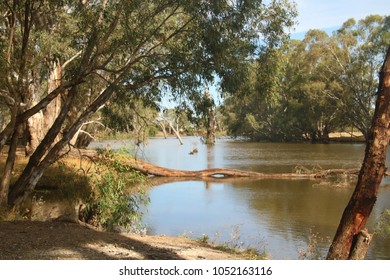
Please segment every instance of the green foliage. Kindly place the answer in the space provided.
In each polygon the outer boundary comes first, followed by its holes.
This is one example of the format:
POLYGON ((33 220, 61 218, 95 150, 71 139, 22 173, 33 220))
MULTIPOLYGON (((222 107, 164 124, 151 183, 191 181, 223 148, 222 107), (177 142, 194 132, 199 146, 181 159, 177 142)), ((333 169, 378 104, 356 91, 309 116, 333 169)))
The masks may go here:
POLYGON ((378 84, 378 74, 384 58, 387 48, 390 43, 388 23, 390 17, 384 17, 377 15, 371 15, 357 22, 352 19, 348 21, 330 38, 327 48, 328 57, 324 56, 326 63, 323 71, 327 78, 338 84, 338 90, 330 91, 329 96, 337 101, 342 112, 346 118, 346 123, 360 130, 366 137, 370 128, 374 105, 378 84))
POLYGON ((147 196, 142 193, 134 194, 130 195, 123 192, 129 186, 125 183, 129 178, 121 178, 109 172, 106 172, 101 174, 101 178, 97 185, 99 195, 90 207, 94 208, 97 214, 96 218, 98 223, 108 230, 113 230, 115 226, 121 227, 121 228, 135 232, 140 230, 140 220, 142 216, 139 207, 149 201, 148 200, 147 196))
POLYGON ((154 109, 165 95, 190 103, 217 77, 223 90, 231 92, 239 86, 239 82, 247 76, 248 61, 271 47, 278 46, 286 37, 285 29, 291 27, 295 9, 287 0, 273 0, 266 4, 256 0, 245 1, 163 0, 123 0, 101 1, 58 0, 24 1, 15 1, 0 2, 0 93, 12 116, 6 120, 17 120, 18 124, 1 136, 1 145, 13 137, 17 137, 16 130, 27 123, 31 140, 40 139, 34 158, 16 182, 13 191, 16 197, 35 187, 36 181, 43 173, 45 169, 57 159, 62 151, 99 110, 105 109, 109 119, 109 125, 121 130, 136 130, 136 119, 145 115, 129 115, 135 102, 142 101, 145 108, 154 109), (41 122, 28 120, 33 116, 48 120, 53 118, 54 124, 45 126, 41 122), (61 109, 60 113, 47 107, 54 103, 61 109))
POLYGON ((377 223, 375 233, 384 236, 390 236, 390 209, 387 209, 382 213, 378 222, 377 223))
POLYGON ((357 22, 353 19, 346 21, 342 27, 331 36, 320 30, 310 30, 302 41, 290 40, 274 48, 269 48, 258 56, 256 62, 252 63, 248 69, 247 78, 242 80, 238 89, 232 93, 225 99, 224 108, 226 122, 230 132, 234 135, 247 136, 255 140, 286 141, 298 141, 309 140, 313 142, 329 142, 329 133, 352 127, 356 128, 366 136, 370 127, 378 83, 378 75, 387 47, 390 43, 389 26, 390 17, 371 15, 357 22))
MULTIPOLYGON (((129 150, 123 151, 117 154, 110 151, 103 151, 99 161, 95 163, 85 159, 82 163, 81 159, 69 158, 65 158, 48 168, 37 184, 36 190, 32 193, 33 199, 37 199, 43 203, 49 202, 62 203, 66 200, 70 205, 81 204, 85 204, 85 209, 80 212, 80 219, 95 226, 101 227, 107 230, 116 230, 129 231, 137 233, 143 233, 143 228, 141 224, 142 210, 149 202, 149 197, 144 187, 146 181, 145 176, 131 169, 124 163, 124 159, 129 155, 129 150)), ((27 162, 18 162, 15 172, 19 173, 27 162)), ((3 162, 0 163, 0 172, 3 167, 3 162)), ((31 202, 27 202, 26 207, 30 207, 31 202)))
POLYGON ((107 106, 104 107, 101 111, 102 122, 104 126, 112 131, 111 135, 114 137, 119 133, 126 133, 130 138, 136 139, 137 143, 143 143, 153 132, 153 124, 158 112, 158 110, 153 103, 153 101, 146 100, 147 96, 143 97, 134 97, 117 93, 107 106))
POLYGON ((138 233, 143 231, 141 223, 142 213, 141 208, 149 203, 149 198, 146 192, 141 189, 131 190, 131 186, 145 182, 145 177, 141 174, 133 170, 127 165, 123 163, 119 156, 110 151, 106 151, 102 154, 96 169, 96 173, 92 177, 95 187, 95 191, 94 195, 88 204, 86 216, 89 221, 103 227, 108 230, 114 230, 129 231, 138 233))
POLYGON ((207 244, 209 241, 209 236, 205 234, 203 234, 202 237, 201 237, 197 239, 200 243, 207 244))

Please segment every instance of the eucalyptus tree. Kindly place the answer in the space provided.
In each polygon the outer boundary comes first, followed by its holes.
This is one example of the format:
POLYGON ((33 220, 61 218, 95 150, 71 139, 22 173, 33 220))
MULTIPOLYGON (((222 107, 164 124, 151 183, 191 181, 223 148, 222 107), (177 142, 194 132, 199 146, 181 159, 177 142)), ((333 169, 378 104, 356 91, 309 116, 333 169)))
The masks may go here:
POLYGON ((320 30, 310 30, 302 41, 292 40, 274 49, 268 49, 268 55, 265 51, 251 67, 248 79, 244 80, 236 95, 228 98, 225 103, 230 130, 234 134, 250 136, 254 139, 284 141, 295 141, 310 140, 314 142, 327 142, 329 133, 333 131, 353 127, 357 128, 366 138, 369 130, 373 112, 375 96, 378 81, 377 74, 386 51, 386 47, 390 44, 390 17, 371 15, 357 22, 352 19, 345 22, 342 27, 331 36, 320 30))
POLYGON ((1 208, 8 203, 16 207, 34 188, 46 168, 64 154, 64 150, 83 124, 119 91, 135 97, 145 92, 158 98, 168 91, 175 95, 194 96, 201 85, 217 76, 221 78, 221 86, 226 89, 232 88, 240 78, 240 74, 245 75, 247 59, 255 54, 258 49, 259 41, 275 43, 283 34, 284 28, 292 22, 284 16, 291 7, 287 1, 272 1, 266 5, 262 1, 250 0, 229 1, 225 0, 208 1, 160 0, 145 1, 141 0, 85 0, 81 1, 71 0, 54 1, 42 0, 4 0, 0 5, 2 66, 6 69, 1 78, 1 97, 7 100, 11 113, 11 120, 0 135, 1 147, 8 141, 10 146, 6 167, 1 184, 1 208), (52 124, 36 147, 32 147, 28 163, 14 185, 9 188, 17 141, 23 129, 36 117, 57 100, 62 105, 56 111, 52 124))
POLYGON ((159 109, 153 101, 149 99, 147 92, 135 97, 127 94, 124 92, 117 91, 115 95, 111 99, 100 111, 99 117, 100 121, 96 124, 100 126, 104 125, 104 129, 110 131, 114 134, 117 132, 123 132, 136 139, 138 143, 142 143, 147 138, 149 130, 154 124, 159 111, 159 109))
POLYGON ((342 122, 343 114, 338 101, 330 96, 333 92, 338 90, 338 84, 334 81, 324 77, 324 64, 328 63, 327 48, 329 37, 324 31, 318 30, 310 30, 302 41, 296 41, 291 43, 288 56, 289 62, 286 71, 286 75, 284 87, 283 110, 285 117, 293 120, 290 125, 296 128, 296 134, 313 142, 329 142, 329 133, 338 129, 343 125, 342 122))
POLYGON ((344 211, 335 235, 327 255, 327 259, 364 259, 372 239, 374 235, 368 233, 368 230, 364 228, 369 218, 378 196, 379 188, 383 177, 386 171, 386 153, 390 138, 390 47, 388 47, 383 64, 380 70, 378 87, 374 114, 367 142, 364 159, 359 174, 357 183, 354 191, 344 211))
POLYGON ((337 101, 343 111, 346 124, 357 128, 367 138, 371 125, 371 120, 373 116, 375 99, 378 83, 378 73, 385 56, 387 48, 390 43, 390 17, 385 17, 377 15, 371 15, 357 22, 353 19, 347 20, 342 26, 330 39, 325 51, 328 58, 323 64, 323 79, 339 85, 330 92, 329 96, 337 101))
POLYGON ((310 30, 299 44, 301 45, 292 49, 288 66, 291 70, 292 75, 287 74, 285 79, 290 80, 286 89, 292 106, 287 106, 287 114, 289 109, 295 110, 297 116, 301 115, 302 124, 306 127, 302 132, 309 133, 311 140, 326 141, 328 133, 338 129, 346 129, 350 127, 356 127, 367 138, 374 109, 374 104, 378 83, 378 74, 389 43, 389 18, 375 15, 371 15, 357 22, 353 19, 347 20, 340 29, 331 36, 320 30, 310 30))

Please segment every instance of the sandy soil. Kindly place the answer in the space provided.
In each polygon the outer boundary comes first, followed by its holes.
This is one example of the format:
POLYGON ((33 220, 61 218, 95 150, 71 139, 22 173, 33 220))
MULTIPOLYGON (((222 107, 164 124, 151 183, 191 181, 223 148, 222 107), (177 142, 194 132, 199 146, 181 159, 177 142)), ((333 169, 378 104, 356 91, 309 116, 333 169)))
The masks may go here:
POLYGON ((219 260, 234 259, 244 259, 245 255, 234 254, 219 250, 213 246, 185 238, 161 236, 147 236, 129 235, 98 231, 75 223, 59 222, 36 222, 25 221, 21 222, 0 222, 0 259, 5 260, 15 259, 30 260, 74 259, 81 260, 85 259, 92 260, 126 259, 143 260, 161 260, 165 259, 176 260, 183 260, 190 259, 194 260, 209 259, 219 260))

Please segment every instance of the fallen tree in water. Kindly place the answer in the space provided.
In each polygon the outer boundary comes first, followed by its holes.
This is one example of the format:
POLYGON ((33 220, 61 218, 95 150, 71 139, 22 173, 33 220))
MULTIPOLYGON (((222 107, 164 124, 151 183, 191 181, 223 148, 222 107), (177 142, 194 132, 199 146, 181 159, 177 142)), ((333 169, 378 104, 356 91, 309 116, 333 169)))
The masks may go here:
POLYGON ((133 159, 128 161, 128 162, 133 169, 138 171, 145 175, 163 177, 177 177, 206 178, 210 177, 215 178, 219 178, 242 177, 258 179, 264 178, 265 179, 295 179, 293 178, 310 179, 325 178, 333 175, 348 174, 358 174, 359 169, 356 168, 352 169, 331 169, 320 172, 312 173, 264 173, 234 169, 220 168, 212 168, 208 169, 191 171, 171 169, 154 165, 137 159, 133 159))
MULTIPOLYGON (((299 172, 293 173, 264 173, 249 171, 235 169, 221 168, 213 168, 201 170, 182 170, 172 169, 151 164, 141 160, 132 158, 122 157, 120 159, 121 163, 127 165, 127 169, 137 171, 147 176, 151 176, 171 178, 193 178, 204 179, 211 178, 215 179, 238 178, 267 179, 316 179, 325 178, 338 175, 358 175, 359 171, 359 168, 344 169, 329 169, 321 171, 300 173, 299 172)), ((114 159, 111 153, 104 152, 99 156, 103 156, 105 161, 111 161, 113 165, 117 159, 114 159)), ((388 171, 385 175, 389 175, 388 171)))
MULTIPOLYGON (((111 150, 100 151, 85 149, 72 149, 65 154, 70 157, 88 158, 93 162, 101 160, 115 164, 115 161, 119 161, 130 170, 134 170, 139 172, 146 176, 151 176, 165 178, 195 178, 203 180, 211 180, 240 178, 257 179, 318 179, 341 175, 359 175, 360 168, 339 169, 313 170, 298 168, 296 172, 286 173, 265 173, 235 169, 221 168, 215 168, 200 170, 177 170, 155 165, 141 160, 121 155, 117 155, 111 150)), ((385 176, 390 176, 390 171, 385 172, 385 176)), ((7 150, 4 148, 2 154, 6 154, 7 150)), ((18 156, 23 156, 21 151, 18 156)))

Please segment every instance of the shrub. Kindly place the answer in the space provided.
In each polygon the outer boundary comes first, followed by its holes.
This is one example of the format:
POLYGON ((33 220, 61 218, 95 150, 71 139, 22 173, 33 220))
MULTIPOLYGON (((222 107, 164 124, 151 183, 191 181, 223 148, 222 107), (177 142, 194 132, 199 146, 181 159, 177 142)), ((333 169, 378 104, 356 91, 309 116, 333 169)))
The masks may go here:
POLYGON ((137 171, 133 170, 121 160, 120 156, 109 151, 102 152, 96 165, 95 171, 91 178, 94 187, 93 196, 87 204, 85 213, 83 215, 86 222, 102 227, 108 230, 116 230, 139 233, 144 231, 141 224, 142 212, 141 208, 149 203, 149 198, 146 192, 140 188, 131 187, 138 183, 145 183, 145 177, 137 171))

